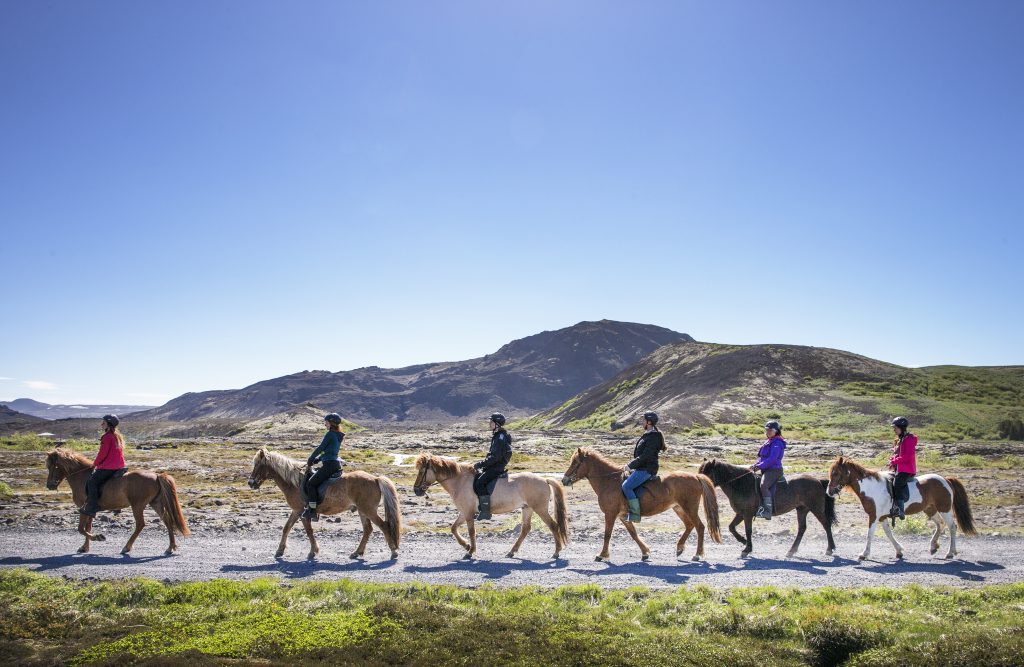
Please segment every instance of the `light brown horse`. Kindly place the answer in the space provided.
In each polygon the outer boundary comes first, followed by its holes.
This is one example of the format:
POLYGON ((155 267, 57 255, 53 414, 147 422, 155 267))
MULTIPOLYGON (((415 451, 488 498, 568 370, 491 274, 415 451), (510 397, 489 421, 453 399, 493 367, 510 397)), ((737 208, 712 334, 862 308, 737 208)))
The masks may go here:
MULTIPOLYGON (((108 481, 103 485, 99 503, 99 510, 116 510, 131 506, 136 528, 120 553, 128 554, 145 525, 144 510, 147 505, 155 510, 167 528, 170 542, 164 555, 171 555, 176 549, 175 532, 188 537, 189 531, 178 500, 174 479, 169 474, 146 471, 129 471, 122 476, 108 481)), ((61 482, 66 478, 72 491, 73 502, 81 509, 87 500, 86 483, 93 468, 92 461, 74 451, 62 448, 48 452, 46 461, 48 476, 46 485, 49 490, 56 490, 61 482)), ((79 515, 78 532, 86 538, 78 553, 89 552, 91 540, 102 541, 106 539, 104 535, 91 533, 93 518, 85 515, 79 515)))
MULTIPOLYGON (((362 557, 375 524, 381 530, 391 551, 391 559, 397 559, 401 536, 401 514, 396 487, 387 477, 374 475, 361 471, 346 471, 340 480, 327 488, 325 499, 317 505, 317 513, 330 515, 353 509, 358 511, 363 529, 362 537, 356 549, 349 557, 355 559, 362 557), (380 518, 377 510, 383 500, 385 519, 380 518)), ((288 535, 304 509, 301 489, 304 481, 305 464, 274 452, 261 448, 253 458, 253 468, 248 483, 251 489, 258 489, 266 479, 273 479, 283 493, 292 512, 286 521, 275 558, 282 557, 287 546, 288 535)), ((302 519, 303 525, 310 543, 310 549, 307 558, 313 560, 319 553, 319 548, 309 519, 302 519)))
MULTIPOLYGON (((950 531, 950 545, 944 558, 948 559, 957 554, 956 533, 958 525, 965 535, 977 535, 966 490, 961 482, 954 477, 944 478, 935 474, 918 475, 908 486, 910 496, 905 508, 906 515, 923 512, 935 525, 930 546, 930 553, 935 554, 939 547, 938 540, 944 524, 950 531)), ((886 535, 895 548, 897 557, 903 559, 903 547, 894 537, 889 521, 883 520, 890 516, 892 500, 886 480, 879 472, 869 469, 851 459, 840 456, 831 464, 827 493, 832 496, 838 496, 841 490, 848 487, 856 493, 868 518, 868 531, 866 547, 858 559, 863 560, 870 556, 872 538, 880 520, 886 535)))
MULTIPOLYGON (((564 490, 554 480, 546 480, 532 472, 510 473, 507 479, 499 479, 491 496, 491 510, 493 514, 506 514, 522 508, 522 519, 519 537, 506 556, 514 557, 531 529, 532 516, 535 511, 552 533, 556 545, 553 558, 557 559, 568 540, 569 531, 564 490), (554 519, 549 512, 549 502, 554 499, 554 519)), ((448 492, 459 513, 450 530, 457 541, 467 552, 463 559, 472 559, 476 550, 476 536, 474 518, 478 503, 478 497, 472 488, 475 470, 471 465, 424 453, 416 459, 418 473, 414 486, 415 495, 422 496, 431 484, 438 483, 448 492), (457 530, 464 522, 468 525, 469 542, 464 540, 457 530)))
MULTIPOLYGON (((719 511, 714 486, 706 475, 683 472, 673 472, 661 477, 660 481, 650 481, 645 486, 646 491, 640 498, 641 516, 657 515, 671 508, 684 523, 685 529, 677 543, 677 557, 683 553, 687 539, 693 529, 697 528, 697 550, 692 560, 697 561, 704 557, 704 525, 697 512, 703 499, 710 537, 720 544, 719 511)), ((562 481, 567 487, 582 479, 587 479, 598 496, 598 503, 605 516, 605 531, 602 552, 594 559, 599 562, 608 558, 611 535, 617 518, 621 519, 629 534, 640 547, 643 561, 650 559, 650 548, 639 536, 634 525, 624 520, 629 508, 621 487, 624 478, 623 467, 608 460, 595 450, 588 448, 577 448, 562 481)))

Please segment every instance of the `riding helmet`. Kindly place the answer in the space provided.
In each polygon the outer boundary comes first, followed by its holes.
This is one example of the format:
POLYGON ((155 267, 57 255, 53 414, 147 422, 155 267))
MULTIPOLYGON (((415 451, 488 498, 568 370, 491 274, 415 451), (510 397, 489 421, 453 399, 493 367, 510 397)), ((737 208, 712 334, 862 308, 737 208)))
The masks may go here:
POLYGON ((492 421, 501 426, 505 425, 506 421, 506 417, 500 413, 494 413, 488 418, 492 421))
POLYGON ((328 422, 336 425, 340 424, 342 420, 341 416, 337 413, 331 413, 327 414, 323 419, 328 422))
POLYGON ((659 417, 657 413, 652 411, 648 411, 643 414, 643 419, 650 422, 655 425, 659 422, 659 417))
POLYGON ((892 420, 891 424, 895 427, 898 427, 902 429, 906 429, 909 425, 909 422, 907 418, 901 416, 892 420))
POLYGON ((781 435, 782 430, 781 426, 779 422, 775 420, 771 420, 766 422, 764 426, 765 430, 770 428, 775 430, 777 435, 781 435))
POLYGON ((108 424, 111 428, 117 427, 119 423, 119 419, 116 415, 110 414, 102 416, 102 420, 108 424))

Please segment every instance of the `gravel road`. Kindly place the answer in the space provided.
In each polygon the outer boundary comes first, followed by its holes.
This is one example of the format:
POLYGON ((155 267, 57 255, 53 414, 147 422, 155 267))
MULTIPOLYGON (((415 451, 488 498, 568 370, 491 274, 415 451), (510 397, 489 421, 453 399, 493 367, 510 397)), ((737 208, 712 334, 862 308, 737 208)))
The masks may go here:
MULTIPOLYGON (((363 561, 351 561, 347 556, 357 542, 355 534, 327 529, 317 535, 321 550, 318 561, 306 561, 307 543, 301 531, 293 532, 285 558, 273 558, 280 532, 244 533, 200 532, 179 541, 179 554, 165 558, 166 534, 149 526, 141 535, 131 556, 118 555, 128 530, 107 530, 108 541, 94 544, 90 554, 75 553, 82 540, 71 531, 0 527, 0 568, 19 567, 72 578, 111 579, 140 576, 169 581, 277 577, 287 580, 318 580, 344 578, 370 582, 418 582, 475 587, 485 585, 501 587, 596 584, 608 589, 638 586, 661 588, 700 584, 722 587, 768 585, 819 586, 900 586, 908 584, 967 586, 1024 581, 1024 538, 1001 536, 960 538, 960 559, 947 561, 929 556, 926 536, 901 536, 907 558, 899 562, 881 532, 875 539, 871 561, 857 562, 864 538, 839 540, 838 557, 824 557, 824 540, 808 534, 796 559, 783 558, 793 538, 784 535, 759 537, 753 557, 740 559, 740 546, 726 533, 724 545, 709 543, 706 562, 677 561, 674 556, 675 534, 653 532, 643 535, 652 548, 652 560, 641 563, 638 549, 619 527, 613 537, 611 562, 595 562, 593 558, 601 545, 595 535, 576 536, 559 560, 553 562, 551 537, 534 531, 516 558, 503 557, 513 539, 510 535, 484 535, 479 538, 478 558, 467 561, 450 535, 415 531, 404 536, 399 560, 389 561, 381 535, 376 531, 363 561)), ((692 556, 692 539, 684 558, 692 556)))

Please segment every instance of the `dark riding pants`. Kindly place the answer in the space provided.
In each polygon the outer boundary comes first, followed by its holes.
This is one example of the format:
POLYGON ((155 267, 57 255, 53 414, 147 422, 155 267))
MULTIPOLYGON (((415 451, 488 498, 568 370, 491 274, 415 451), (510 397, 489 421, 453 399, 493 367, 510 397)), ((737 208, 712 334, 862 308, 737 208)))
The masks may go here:
POLYGON ((120 470, 108 469, 96 469, 91 473, 89 478, 86 483, 87 500, 84 509, 94 513, 98 510, 98 504, 103 485, 115 475, 125 469, 120 470))
POLYGON ((904 501, 904 503, 909 500, 909 480, 915 476, 910 473, 905 473, 901 472, 896 474, 893 484, 893 498, 894 502, 904 501))
POLYGON ((332 475, 340 470, 341 466, 339 461, 323 461, 319 470, 310 477, 305 484, 305 493, 308 502, 319 502, 318 493, 319 486, 328 480, 332 475))
POLYGON ((502 475, 506 471, 498 469, 491 469, 476 474, 474 478, 473 485, 474 492, 479 496, 487 495, 487 487, 490 482, 502 475))
POLYGON ((760 487, 762 498, 774 502, 774 494, 775 486, 779 480, 783 477, 783 469, 769 469, 763 471, 761 476, 760 487))

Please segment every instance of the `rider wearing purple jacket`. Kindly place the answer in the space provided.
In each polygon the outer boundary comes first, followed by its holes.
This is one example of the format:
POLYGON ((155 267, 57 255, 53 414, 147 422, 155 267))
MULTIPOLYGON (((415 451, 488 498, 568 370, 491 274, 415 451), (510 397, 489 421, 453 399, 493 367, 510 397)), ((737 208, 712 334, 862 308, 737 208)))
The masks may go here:
POLYGON ((762 498, 762 503, 755 516, 765 519, 771 520, 773 513, 774 489, 775 485, 783 476, 782 461, 787 442, 781 437, 781 426, 778 421, 773 420, 765 423, 766 440, 760 448, 758 461, 749 468, 754 472, 761 471, 760 487, 762 498))

